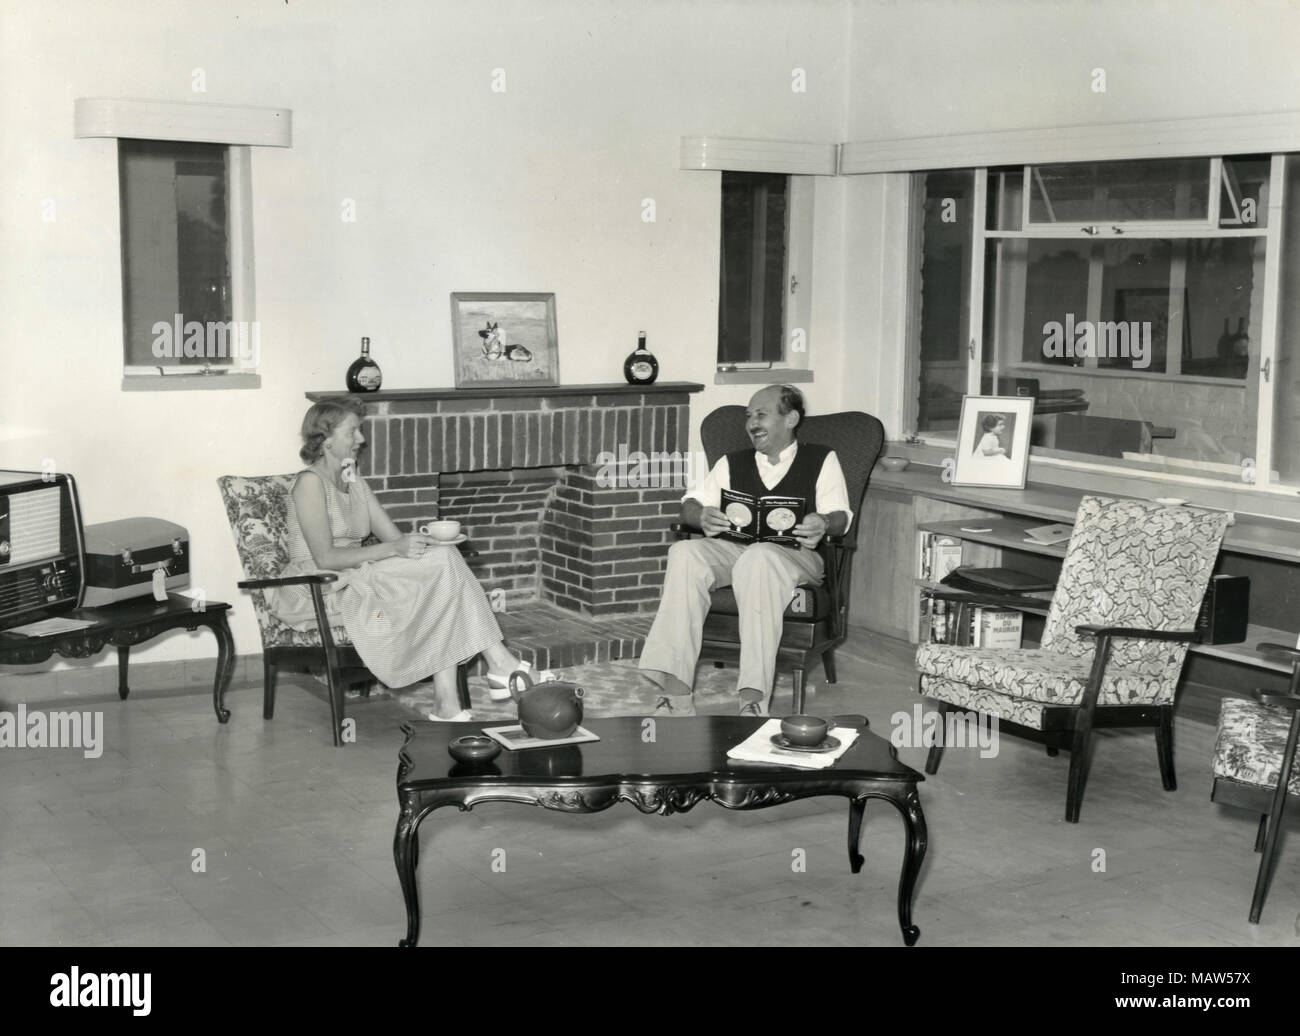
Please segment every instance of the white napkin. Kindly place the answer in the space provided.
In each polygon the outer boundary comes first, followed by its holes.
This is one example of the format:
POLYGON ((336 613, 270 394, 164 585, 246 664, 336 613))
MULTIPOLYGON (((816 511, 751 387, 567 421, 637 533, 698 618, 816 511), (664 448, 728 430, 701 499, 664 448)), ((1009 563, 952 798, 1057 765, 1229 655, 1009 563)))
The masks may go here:
POLYGON ((779 748, 772 743, 772 737, 781 733, 781 719, 770 719, 744 741, 727 752, 728 757, 739 760, 817 769, 830 768, 850 748, 859 736, 859 731, 853 728, 839 727, 833 729, 828 733, 840 741, 840 747, 831 752, 819 753, 797 752, 779 748))

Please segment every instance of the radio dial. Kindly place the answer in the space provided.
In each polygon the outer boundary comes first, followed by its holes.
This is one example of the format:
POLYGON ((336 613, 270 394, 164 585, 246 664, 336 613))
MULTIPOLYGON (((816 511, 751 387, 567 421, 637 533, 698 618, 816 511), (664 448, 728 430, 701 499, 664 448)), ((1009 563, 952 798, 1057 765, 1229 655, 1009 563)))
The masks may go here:
POLYGON ((66 587, 66 573, 56 567, 46 574, 43 580, 43 588, 47 594, 62 594, 66 587))
POLYGON ((7 557, 10 553, 10 545, 8 541, 0 541, 0 557, 7 557))

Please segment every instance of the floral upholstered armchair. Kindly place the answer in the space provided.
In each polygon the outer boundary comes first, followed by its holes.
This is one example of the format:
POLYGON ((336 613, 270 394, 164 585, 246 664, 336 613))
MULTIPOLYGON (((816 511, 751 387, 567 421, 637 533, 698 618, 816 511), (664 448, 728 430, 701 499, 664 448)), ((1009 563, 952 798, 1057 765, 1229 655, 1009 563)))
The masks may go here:
POLYGON ((1277 644, 1260 644, 1257 650, 1273 659, 1291 664, 1291 678, 1287 693, 1255 691, 1255 702, 1225 697, 1222 702, 1213 760, 1214 781, 1211 798, 1214 802, 1244 808, 1261 815, 1254 849, 1262 854, 1249 914, 1249 923, 1258 924, 1280 843, 1281 828, 1288 795, 1300 795, 1300 772, 1294 765, 1300 733, 1300 649, 1277 644))
POLYGON ((279 575, 290 563, 287 538, 288 500, 295 475, 275 475, 256 477, 223 476, 217 479, 246 579, 237 584, 250 592, 262 639, 264 672, 264 719, 274 718, 277 671, 284 665, 301 670, 315 665, 323 668, 328 681, 334 744, 341 745, 340 733, 343 716, 343 691, 346 684, 374 682, 352 649, 345 628, 330 624, 321 587, 337 577, 329 573, 283 579, 279 575), (265 591, 294 583, 310 585, 317 616, 317 629, 298 630, 280 621, 271 610, 265 591))
MULTIPOLYGON (((1229 518, 1227 514, 1139 501, 1086 497, 1081 502, 1039 649, 1015 650, 924 644, 918 650, 919 693, 938 702, 940 711, 965 710, 997 717, 1003 730, 1043 742, 1054 757, 1062 746, 1071 751, 1065 820, 1077 823, 1088 772, 1091 731, 1103 727, 1155 727, 1158 763, 1166 791, 1176 787, 1173 757, 1173 704, 1188 645, 1197 638, 1194 626, 1229 518)), ((928 592, 951 601, 1016 608, 1025 606, 1014 597, 968 594, 942 589, 928 592)), ((925 771, 936 774, 944 749, 938 743, 930 751, 925 771)))

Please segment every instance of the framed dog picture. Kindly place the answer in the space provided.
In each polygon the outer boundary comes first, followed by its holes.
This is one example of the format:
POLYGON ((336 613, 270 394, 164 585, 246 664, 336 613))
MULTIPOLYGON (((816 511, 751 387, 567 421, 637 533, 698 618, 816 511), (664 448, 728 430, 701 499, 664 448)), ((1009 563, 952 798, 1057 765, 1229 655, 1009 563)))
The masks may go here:
POLYGON ((1034 399, 1030 397, 966 396, 963 400, 958 434, 956 463, 952 481, 954 485, 1017 488, 1025 487, 1030 444, 1034 399))
POLYGON ((559 384, 555 293, 489 293, 455 292, 451 296, 452 322, 456 387, 500 387, 520 385, 554 386, 559 384))

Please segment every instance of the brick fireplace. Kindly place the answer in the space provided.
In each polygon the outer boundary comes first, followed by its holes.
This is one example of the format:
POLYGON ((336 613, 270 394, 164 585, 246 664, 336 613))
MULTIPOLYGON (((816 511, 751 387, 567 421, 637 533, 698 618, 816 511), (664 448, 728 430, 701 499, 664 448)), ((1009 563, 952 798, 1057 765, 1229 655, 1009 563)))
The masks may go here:
MULTIPOLYGON (((689 396, 703 385, 673 382, 648 386, 604 385, 383 391, 365 396, 369 447, 359 459, 359 469, 396 523, 407 531, 437 516, 461 521, 478 556, 469 560, 485 589, 502 610, 542 600, 583 615, 648 613, 657 607, 671 534, 667 528, 678 512, 684 486, 680 467, 597 464, 602 452, 621 459, 637 453, 662 457, 688 453, 689 396)), ((312 401, 344 398, 346 393, 308 393, 312 401)))

